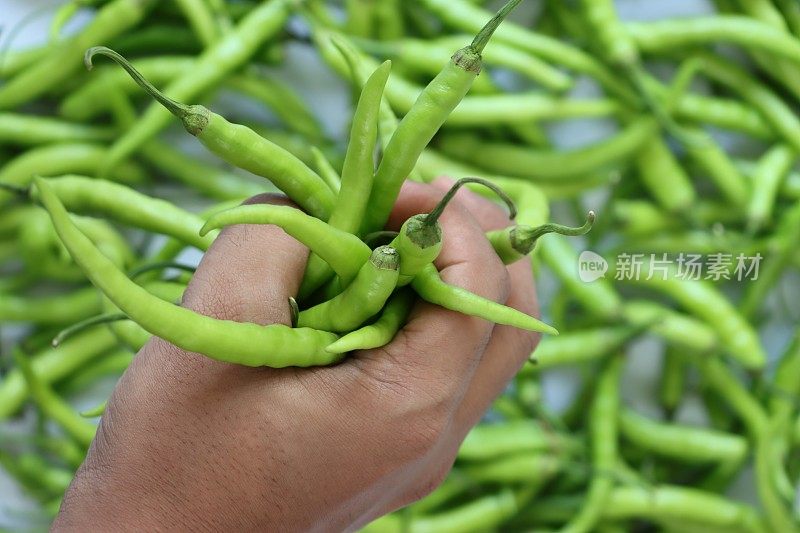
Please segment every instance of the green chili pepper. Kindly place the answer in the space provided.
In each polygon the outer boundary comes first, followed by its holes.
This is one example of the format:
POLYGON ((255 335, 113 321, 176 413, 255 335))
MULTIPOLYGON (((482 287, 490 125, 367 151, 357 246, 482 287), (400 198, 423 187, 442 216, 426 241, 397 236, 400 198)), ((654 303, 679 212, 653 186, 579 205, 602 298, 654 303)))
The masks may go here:
POLYGON ((401 290, 391 296, 382 311, 378 319, 373 323, 348 333, 325 349, 331 353, 345 353, 358 350, 365 350, 380 347, 390 343, 407 319, 414 301, 413 293, 407 290, 401 290))
POLYGON ((347 22, 346 26, 348 33, 358 36, 367 37, 372 36, 375 25, 374 20, 375 16, 376 2, 373 0, 346 0, 345 4, 347 15, 347 22))
MULTIPOLYGON (((108 327, 123 345, 134 351, 139 351, 152 336, 136 323, 130 320, 109 322, 108 327)), ((150 281, 142 285, 148 292, 164 301, 178 304, 185 290, 185 285, 173 282, 150 281)), ((120 310, 104 295, 103 300, 103 310, 106 315, 123 315, 120 310)))
POLYGON ((746 103, 734 99, 690 93, 685 93, 678 99, 675 110, 677 118, 694 122, 705 123, 728 130, 739 131, 761 139, 773 139, 776 135, 776 131, 758 110, 746 103))
POLYGON ((348 284, 354 279, 362 265, 368 260, 371 252, 368 246, 357 237, 344 231, 337 229, 318 219, 291 207, 262 204, 241 206, 219 212, 211 216, 199 232, 202 236, 214 229, 236 224, 274 224, 279 226, 290 235, 304 244, 331 266, 344 284, 348 284))
MULTIPOLYGON (((506 124, 520 129, 535 121, 566 119, 578 117, 603 117, 619 113, 620 107, 615 101, 608 99, 583 99, 577 100, 555 97, 537 92, 520 92, 522 93, 474 95, 464 97, 446 118, 445 122, 448 127, 468 127, 484 126, 488 124, 506 124)), ((386 99, 398 112, 407 114, 413 108, 425 89, 395 74, 389 79, 386 90, 386 99)), ((315 40, 321 48, 325 58, 341 75, 347 75, 345 62, 339 57, 332 54, 322 37, 327 33, 322 30, 315 30, 315 40)), ((364 76, 363 70, 377 68, 377 62, 361 54, 350 45, 349 54, 359 58, 359 75, 364 76)), ((335 41, 337 45, 347 41, 340 35, 332 35, 329 40, 335 41)))
MULTIPOLYGON (((331 34, 327 40, 320 39, 327 33, 315 31, 315 39, 321 46, 323 55, 327 58, 336 59, 340 56, 344 58, 348 66, 352 81, 359 86, 364 87, 371 74, 369 70, 370 62, 366 61, 342 35, 331 34), (337 57, 330 53, 332 47, 338 51, 337 57), (328 41, 333 47, 327 45, 328 41)), ((399 120, 393 111, 387 99, 388 85, 384 88, 387 89, 380 101, 378 120, 378 134, 381 147, 385 151, 399 125, 399 120)), ((415 167, 409 174, 408 179, 421 182, 415 167)), ((375 65, 376 69, 380 67, 375 65)))
POLYGON ((73 438, 82 445, 88 448, 94 438, 97 429, 94 424, 89 423, 84 420, 74 411, 72 407, 56 394, 47 383, 43 382, 37 375, 33 369, 30 360, 18 353, 15 360, 20 369, 32 397, 37 405, 47 417, 52 419, 62 427, 73 438))
POLYGON ((320 149, 315 146, 311 146, 311 151, 314 161, 315 168, 317 173, 322 179, 325 184, 334 194, 338 196, 341 183, 341 177, 338 172, 320 149))
POLYGON ((9 206, 4 209, 3 216, 0 220, 0 236, 4 238, 12 238, 19 233, 22 228, 39 208, 35 206, 19 204, 9 206))
POLYGON ((549 429, 539 422, 528 420, 517 420, 508 422, 492 424, 482 424, 475 427, 470 431, 459 449, 458 456, 459 461, 482 461, 498 459, 516 454, 534 454, 573 455, 581 450, 581 444, 572 436, 549 429))
POLYGON ((790 0, 775 0, 775 4, 781 11, 787 23, 794 35, 800 35, 800 6, 790 0))
POLYGON ((466 491, 472 487, 470 480, 461 475, 460 472, 453 470, 445 481, 429 495, 411 505, 409 509, 414 515, 424 516, 439 509, 456 497, 461 495, 466 491))
MULTIPOLYGON (((794 200, 796 199, 800 199, 800 173, 794 171, 790 171, 786 179, 780 192, 781 196, 794 200)), ((758 165, 757 162, 748 160, 739 159, 734 161, 735 166, 746 176, 752 178, 758 165)))
POLYGON ((532 365, 528 365, 522 370, 522 375, 529 375, 535 372, 566 365, 571 365, 599 360, 618 349, 642 330, 640 326, 610 326, 604 327, 573 331, 554 337, 548 337, 540 343, 530 357, 532 365))
MULTIPOLYGON (((45 210, 36 206, 18 233, 20 244, 18 251, 21 258, 25 260, 27 267, 40 273, 41 275, 58 279, 76 280, 74 265, 54 230, 45 210)), ((73 220, 83 233, 87 235, 109 259, 122 268, 126 268, 135 261, 135 255, 125 238, 109 224, 102 220, 74 215, 73 220)))
MULTIPOLYGON (((229 73, 237 69, 252 56, 261 45, 275 34, 283 25, 288 16, 290 0, 274 0, 261 4, 249 12, 232 31, 203 52, 197 59, 189 72, 174 79, 163 92, 170 98, 177 101, 193 99, 198 97, 221 82, 229 73)), ((107 174, 170 123, 170 113, 156 105, 151 105, 143 117, 112 146, 107 156, 103 174, 107 174)), ((81 47, 82 51, 97 43, 89 43, 81 47)))
POLYGON ((95 407, 82 411, 79 413, 82 418, 96 418, 101 417, 104 413, 106 409, 107 405, 107 401, 103 401, 95 407))
MULTIPOLYGON (((528 52, 533 55, 554 63, 564 65, 573 70, 590 75, 611 92, 628 103, 635 102, 635 94, 599 61, 583 51, 560 40, 548 37, 512 23, 507 23, 497 33, 497 41, 528 52)), ((464 0, 423 0, 423 4, 447 24, 466 32, 475 32, 486 19, 488 13, 464 0)))
POLYGON ((5 471, 12 475, 35 494, 50 497, 63 494, 72 482, 73 472, 60 468, 56 468, 49 464, 39 455, 32 453, 25 453, 13 456, 0 448, 0 463, 5 471))
POLYGON ((607 502, 611 497, 614 481, 609 475, 615 468, 618 461, 618 423, 617 418, 620 407, 620 399, 619 382, 624 361, 619 357, 612 357, 600 376, 591 409, 589 424, 593 473, 586 502, 578 514, 561 530, 569 533, 592 531, 604 512, 607 502))
POLYGON ((769 403, 769 412, 772 417, 788 423, 783 429, 787 436, 791 431, 788 424, 796 408, 796 402, 795 397, 799 394, 800 380, 794 378, 800 373, 800 333, 795 333, 794 337, 782 356, 775 373, 773 389, 769 403))
POLYGON ((549 496, 538 499, 522 510, 515 523, 519 522, 529 527, 533 525, 552 524, 562 524, 566 522, 580 510, 584 502, 585 498, 581 495, 570 494, 568 495, 561 495, 549 496))
POLYGON ((677 48, 721 42, 729 42, 741 45, 750 51, 756 49, 770 53, 770 57, 781 57, 800 64, 800 43, 788 34, 776 31, 769 25, 749 17, 728 15, 707 16, 625 24, 625 29, 642 52, 651 53, 668 52, 677 48))
MULTIPOLYGON (((751 193, 751 188, 746 179, 739 171, 725 152, 710 136, 706 135, 703 143, 698 145, 687 145, 687 152, 689 156, 716 186, 725 197, 729 201, 736 207, 740 208, 745 206, 751 193)), ((699 138, 703 132, 694 128, 686 128, 690 134, 699 138)))
MULTIPOLYGON (((108 331, 104 329, 97 329, 84 332, 69 340, 56 349, 49 346, 31 357, 31 363, 34 370, 39 379, 47 383, 53 383, 63 378, 116 346, 117 342, 114 336, 108 331)), ((19 369, 12 369, 0 382, 0 420, 7 418, 20 408, 28 394, 27 386, 19 369)))
POLYGON ((83 288, 70 293, 39 297, 22 296, 3 293, 0 297, 0 320, 7 322, 22 321, 43 324, 62 324, 87 318, 98 312, 100 307, 97 291, 93 288, 83 288))
MULTIPOLYGON (((690 313, 705 321, 717 332, 720 342, 731 356, 735 358, 750 370, 761 370, 766 362, 766 356, 756 333, 751 326, 723 295, 707 282, 688 279, 679 279, 675 277, 675 267, 670 264, 667 275, 641 276, 626 281, 661 292, 678 302, 690 313)), ((646 264, 642 269, 646 271, 646 264)), ((649 261, 643 262, 649 265, 649 261)))
POLYGON ((18 50, 9 50, 4 46, 2 58, 0 62, 0 78, 5 80, 9 79, 19 72, 46 56, 49 50, 49 46, 45 45, 29 47, 18 50))
POLYGON ((747 455, 748 447, 746 439, 740 436, 702 428, 659 423, 648 419, 630 410, 623 410, 619 416, 620 430, 623 437, 642 449, 683 462, 739 462, 747 455))
MULTIPOLYGON (((40 178, 39 182, 46 182, 48 190, 52 190, 59 200, 71 210, 84 213, 101 213, 120 222, 151 231, 165 233, 206 251, 216 236, 216 232, 204 237, 199 236, 199 231, 203 226, 202 219, 166 201, 146 196, 120 184, 78 176, 63 176, 56 178, 40 178)), ((39 197, 40 188, 32 188, 30 194, 34 200, 41 201, 39 197)))
MULTIPOLYGON (((482 173, 477 169, 449 159, 429 148, 421 156, 418 166, 424 180, 428 183, 441 176, 470 175, 482 175, 483 179, 492 182, 505 191, 513 200, 518 209, 516 220, 520 225, 537 226, 545 223, 549 215, 548 197, 542 188, 535 184, 503 176, 488 176, 482 173)), ((476 187, 472 189, 479 194, 486 195, 494 193, 482 187, 476 187)))
POLYGON ((786 25, 779 10, 773 4, 767 0, 747 0, 740 3, 740 9, 752 17, 768 23, 773 26, 782 30, 786 30, 786 25))
MULTIPOLYGON (((514 94, 497 94, 469 96, 464 99, 446 120, 446 126, 454 128, 476 127, 494 124, 516 127, 518 132, 524 126, 534 122, 565 120, 577 118, 593 118, 614 116, 620 112, 620 107, 615 101, 601 98, 595 99, 571 99, 549 96, 534 91, 514 94)), ((414 101, 413 96, 421 92, 412 85, 401 85, 399 77, 390 81, 387 93, 398 111, 407 112, 411 108, 410 103, 414 101)))
POLYGON ((769 150, 759 162, 753 176, 753 192, 747 205, 748 230, 753 234, 770 221, 781 182, 785 179, 790 169, 797 158, 797 152, 788 146, 779 144, 769 150))
POLYGON ((593 34, 602 54, 609 62, 618 67, 636 89, 645 105, 665 128, 670 133, 686 145, 699 144, 675 123, 669 112, 650 91, 646 81, 647 75, 643 65, 637 44, 619 18, 613 0, 582 0, 581 5, 590 30, 593 34))
POLYGON ((800 150, 800 121, 786 104, 768 88, 755 80, 747 73, 732 63, 713 55, 704 53, 696 55, 701 62, 702 72, 714 80, 740 95, 746 101, 760 112, 772 127, 780 134, 784 141, 791 145, 796 150, 800 150))
POLYGON ((622 232, 627 236, 643 237, 664 231, 680 229, 681 221, 663 211, 657 206, 646 200, 638 200, 618 199, 613 202, 613 211, 615 222, 622 232))
POLYGON ((363 529, 364 533, 400 533, 406 531, 410 533, 456 533, 467 530, 491 530, 499 526, 511 517, 515 515, 524 503, 526 498, 520 497, 511 490, 505 490, 497 494, 492 494, 432 516, 413 518, 409 524, 403 524, 401 519, 395 515, 389 515, 374 522, 363 529))
MULTIPOLYGON (((378 132, 378 122, 383 92, 391 67, 391 62, 386 62, 373 73, 365 83, 355 111, 347 152, 342 170, 341 185, 329 221, 330 225, 338 229, 352 233, 357 233, 363 220, 372 186, 375 167, 374 158, 378 132)), ((301 295, 307 295, 317 289, 330 278, 330 270, 317 255, 311 255, 309 259, 300 292, 301 295)))
POLYGON ((193 32, 201 43, 206 47, 215 43, 219 36, 218 28, 212 12, 210 8, 204 0, 176 0, 176 4, 183 15, 187 20, 193 32))
POLYGON ((768 405, 770 420, 770 427, 773 437, 772 447, 774 455, 772 462, 775 470, 774 479, 780 493, 786 500, 792 500, 794 496, 794 486, 783 466, 787 457, 791 450, 792 434, 792 417, 795 410, 796 399, 800 393, 798 385, 800 381, 800 334, 796 333, 783 355, 776 370, 768 405))
POLYGON ((508 265, 520 260, 532 253, 539 238, 550 233, 554 233, 567 236, 581 236, 591 231, 595 220, 595 215, 594 211, 589 211, 586 222, 581 227, 570 227, 557 224, 545 224, 537 227, 523 226, 512 226, 503 230, 496 230, 487 234, 487 238, 502 261, 508 265))
POLYGON ((92 282, 101 290, 124 312, 148 331, 187 351, 200 353, 221 361, 249 366, 270 366, 274 367, 322 365, 336 362, 340 357, 329 354, 323 349, 337 339, 334 334, 308 329, 294 329, 281 325, 260 326, 255 324, 213 319, 159 299, 131 281, 98 251, 91 242, 72 223, 66 210, 46 181, 38 178, 34 181, 41 201, 50 214, 56 229, 70 253, 92 282), (244 344, 239 341, 246 337, 253 341, 244 344))
POLYGON ((401 10, 401 5, 405 3, 401 0, 386 0, 375 2, 374 8, 375 26, 377 32, 378 39, 395 39, 403 35, 405 31, 405 27, 403 14, 401 10))
POLYGON ((110 128, 78 124, 47 117, 9 113, 0 113, 0 144, 23 145, 34 145, 61 142, 92 142, 108 140, 114 136, 114 130, 110 128))
POLYGON ((665 351, 662 358, 662 363, 660 371, 659 388, 659 400, 668 420, 673 418, 683 399, 686 387, 687 371, 688 371, 686 362, 682 353, 674 347, 669 346, 665 351))
POLYGON ((145 15, 154 2, 147 0, 114 0, 103 7, 84 29, 76 36, 65 43, 59 45, 57 50, 53 51, 17 75, 0 89, 0 109, 5 110, 21 105, 34 99, 62 83, 71 75, 78 71, 80 67, 78 59, 83 50, 100 42, 105 41, 136 25, 145 15))
POLYGON ((171 113, 181 119, 188 132, 195 136, 210 150, 228 162, 269 179, 303 208, 315 216, 327 220, 334 202, 334 196, 320 177, 294 156, 263 138, 247 127, 230 123, 221 116, 202 106, 182 104, 165 96, 153 86, 126 60, 114 51, 104 47, 94 47, 86 51, 85 60, 87 68, 91 69, 93 56, 99 54, 109 57, 125 69, 138 84, 171 113))
MULTIPOLYGON (((793 62, 786 59, 774 57, 791 52, 785 48, 780 51, 769 51, 753 50, 752 54, 757 64, 772 78, 782 84, 795 98, 800 97, 800 75, 796 69, 797 65, 793 62)), ((748 0, 740 6, 752 17, 772 27, 773 33, 780 35, 786 34, 788 30, 787 25, 780 12, 769 0, 748 0)))
MULTIPOLYGON (((21 187, 28 186, 34 176, 39 175, 49 176, 71 173, 81 173, 92 174, 97 172, 107 148, 101 145, 81 143, 60 144, 46 145, 28 150, 4 165, 0 172, 0 184, 21 187)), ((129 184, 139 184, 147 181, 146 174, 139 166, 128 163, 119 167, 111 177, 116 181, 129 184)), ((9 192, 0 190, 0 203, 6 203, 10 196, 9 192)))
POLYGON ((397 250, 387 245, 374 250, 369 260, 365 262, 352 282, 341 294, 332 299, 299 313, 297 326, 336 332, 350 332, 380 311, 396 287, 399 274, 400 258, 397 250))
POLYGON ((512 326, 522 329, 554 335, 558 334, 557 330, 533 317, 514 309, 481 297, 458 287, 444 283, 435 267, 429 263, 414 278, 411 285, 420 297, 429 302, 453 311, 480 318, 499 324, 512 326))
POLYGON ((673 520, 682 527, 693 524, 728 529, 742 529, 749 532, 762 533, 766 531, 757 513, 748 506, 730 501, 713 494, 686 487, 662 485, 653 488, 619 487, 612 490, 603 512, 604 518, 619 519, 642 518, 659 520, 673 520))
POLYGON ((165 22, 152 24, 139 28, 135 32, 115 37, 109 42, 109 46, 123 54, 138 55, 191 54, 197 54, 203 51, 203 47, 191 30, 184 25, 169 24, 165 22))
POLYGON ((165 144, 154 142, 142 146, 141 155, 159 171, 192 188, 212 198, 220 200, 242 200, 264 192, 264 188, 258 184, 237 175, 198 161, 165 144))
MULTIPOLYGON (((636 157, 636 164, 640 178, 649 192, 653 195, 657 202, 668 211, 678 213, 682 212, 691 214, 689 210, 696 201, 696 193, 690 179, 661 137, 657 136, 651 138, 643 144, 636 157)), ((698 144, 689 142, 688 147, 698 144)))
POLYGON ((642 118, 631 124, 616 136, 590 146, 562 152, 550 151, 537 151, 502 143, 485 142, 468 135, 446 136, 441 139, 439 146, 445 153, 479 165, 491 172, 539 181, 582 179, 588 173, 627 159, 640 151, 643 146, 651 139, 655 131, 655 124, 650 118, 642 118))
POLYGON ((504 201, 510 210, 509 218, 514 219, 516 215, 516 208, 513 202, 502 189, 490 182, 481 178, 461 178, 454 184, 430 213, 422 215, 416 215, 404 222, 397 237, 390 244, 397 249, 400 255, 400 276, 398 285, 403 286, 411 283, 420 272, 437 258, 442 248, 442 228, 438 221, 444 210, 460 188, 469 183, 480 184, 490 189, 504 201))
POLYGON ((481 53, 496 29, 509 13, 519 4, 521 0, 511 0, 486 24, 470 45, 456 52, 451 61, 423 92, 413 107, 401 122, 385 150, 376 174, 363 227, 365 233, 382 229, 396 200, 403 182, 414 167, 424 149, 456 106, 462 100, 481 68, 481 53))
POLYGON ((97 0, 69 0, 59 8, 51 20, 49 31, 49 38, 51 42, 57 42, 61 37, 61 32, 63 28, 74 16, 80 8, 90 6, 97 3, 97 0))
POLYGON ((493 483, 508 485, 520 483, 525 484, 526 489, 535 488, 540 488, 561 471, 564 466, 563 462, 558 456, 535 454, 517 454, 474 465, 466 465, 462 467, 461 471, 475 481, 482 483, 493 483))
POLYGON ((797 531, 795 524, 789 514, 788 504, 781 499, 773 477, 775 457, 773 453, 772 440, 768 416, 762 407, 732 374, 718 358, 705 360, 700 367, 703 376, 714 391, 725 400, 743 422, 755 442, 755 454, 756 484, 761 502, 765 509, 768 523, 776 531, 797 531))
POLYGON ((590 283, 585 283, 578 278, 575 266, 579 264, 579 257, 567 240, 559 236, 553 236, 541 242, 539 248, 541 257, 553 271, 568 291, 572 293, 576 299, 594 315, 612 320, 618 317, 622 311, 622 300, 611 284, 602 278, 590 283))
POLYGON ((328 223, 337 228, 354 234, 358 231, 367 208, 375 170, 374 156, 378 133, 378 120, 383 93, 391 68, 391 62, 386 61, 372 74, 365 84, 354 115, 347 152, 342 173, 342 185, 337 201, 328 223))
MULTIPOLYGON (((438 64, 436 72, 428 68, 423 69, 430 74, 436 74, 443 64, 449 60, 452 49, 468 39, 463 35, 445 37, 433 40, 411 39, 407 38, 391 42, 383 41, 355 40, 356 44, 367 52, 374 53, 407 63, 417 63, 421 61, 429 63, 431 67, 438 64)), ((547 89, 558 92, 566 91, 573 85, 570 77, 534 56, 518 49, 499 42, 490 42, 483 53, 486 64, 507 68, 523 75, 547 89)))

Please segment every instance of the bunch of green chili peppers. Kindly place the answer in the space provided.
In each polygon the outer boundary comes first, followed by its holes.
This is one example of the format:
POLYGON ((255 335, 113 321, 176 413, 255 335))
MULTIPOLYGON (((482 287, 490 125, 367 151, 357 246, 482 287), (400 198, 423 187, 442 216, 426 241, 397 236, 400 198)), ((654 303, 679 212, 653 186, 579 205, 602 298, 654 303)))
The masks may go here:
POLYGON ((800 532, 800 334, 796 298, 800 260, 800 4, 789 0, 714 0, 714 14, 643 22, 620 19, 614 0, 509 0, 505 3, 476 0, 175 0, 69 0, 55 12, 44 44, 26 50, 0 44, 0 471, 42 506, 36 516, 0 508, 0 528, 48 524, 94 436, 104 406, 83 405, 88 390, 107 392, 151 335, 220 361, 250 366, 300 367, 336 364, 353 351, 384 346, 402 328, 415 302, 421 299, 463 314, 546 334, 524 369, 463 444, 451 475, 431 496, 367 526, 366 531, 713 531, 800 532), (208 249, 222 228, 237 224, 276 224, 312 251, 299 293, 290 302, 292 326, 219 321, 179 306, 199 253, 208 249), (446 238, 438 219, 461 186, 504 203, 516 225, 485 235, 504 264, 529 258, 542 284, 543 321, 444 283, 434 265, 446 238), (353 89, 353 117, 346 135, 332 135, 281 73, 299 47, 314 51, 318 62, 353 89), (394 234, 383 230, 404 180, 430 181, 445 174, 457 180, 434 210, 411 217, 394 234), (601 122, 615 131, 598 141, 567 148, 557 145, 553 131, 573 120, 601 122), (211 110, 231 96, 268 109, 269 118, 225 117, 211 110), (209 153, 184 152, 165 130, 178 121, 209 153), (241 203, 250 196, 277 189, 300 207, 241 203), (92 12, 88 24, 72 34, 61 30, 81 10, 92 12), (713 271, 686 276, 699 256, 714 261, 713 271), (556 408, 550 389, 573 388, 562 405, 556 408), (577 85, 593 85, 592 97, 575 95, 577 85), (550 210, 573 225, 549 223, 550 210), (739 54, 720 53, 718 44, 736 48, 739 54))

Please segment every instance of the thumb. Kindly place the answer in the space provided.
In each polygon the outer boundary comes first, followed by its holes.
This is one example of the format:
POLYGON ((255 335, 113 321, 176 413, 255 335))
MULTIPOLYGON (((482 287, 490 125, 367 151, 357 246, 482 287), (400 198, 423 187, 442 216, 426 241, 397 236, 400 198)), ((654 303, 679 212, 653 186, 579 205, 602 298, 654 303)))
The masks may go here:
MULTIPOLYGON (((236 225, 224 229, 205 255, 184 295, 183 306, 215 318, 255 323, 264 325, 278 323, 290 325, 291 315, 288 298, 296 295, 304 272, 308 255, 308 249, 275 225, 236 225)), ((268 203, 278 205, 294 205, 283 196, 264 194, 248 199, 245 204, 268 203)))

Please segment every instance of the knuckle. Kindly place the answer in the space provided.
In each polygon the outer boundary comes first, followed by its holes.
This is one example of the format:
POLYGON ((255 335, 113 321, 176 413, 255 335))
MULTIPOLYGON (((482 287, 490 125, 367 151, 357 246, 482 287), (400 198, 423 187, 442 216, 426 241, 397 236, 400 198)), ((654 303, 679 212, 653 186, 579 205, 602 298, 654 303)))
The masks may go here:
POLYGON ((443 417, 438 416, 434 413, 430 413, 423 415, 418 415, 417 419, 402 427, 407 428, 407 433, 404 440, 401 453, 406 461, 418 461, 427 458, 434 451, 445 436, 447 424, 443 417))

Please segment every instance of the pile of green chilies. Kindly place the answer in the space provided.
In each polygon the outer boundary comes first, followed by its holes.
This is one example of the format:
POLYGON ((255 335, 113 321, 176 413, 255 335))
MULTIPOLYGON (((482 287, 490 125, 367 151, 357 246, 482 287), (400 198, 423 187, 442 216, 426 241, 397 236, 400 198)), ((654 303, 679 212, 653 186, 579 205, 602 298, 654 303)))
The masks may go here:
POLYGON ((214 359, 251 366, 312 366, 334 364, 354 351, 390 343, 417 298, 498 323, 546 333, 530 362, 463 444, 450 477, 427 498, 367 526, 367 531, 800 531, 800 330, 796 326, 800 233, 800 5, 790 0, 714 0, 714 14, 643 22, 620 19, 614 0, 512 0, 508 3, 473 0, 191 0, 71 0, 59 7, 42 46, 4 51, 0 63, 0 469, 41 505, 41 513, 20 520, 48 524, 94 436, 103 405, 78 414, 74 398, 119 377, 151 334, 214 359), (382 231, 404 180, 431 181, 442 175, 508 206, 518 225, 485 236, 506 265, 530 256, 544 289, 540 297, 545 322, 447 286, 433 265, 445 238, 437 221, 452 195, 393 234, 382 231), (194 269, 186 253, 207 250, 222 227, 244 223, 277 224, 312 251, 293 311, 294 327, 221 322, 177 306, 194 269), (294 88, 274 74, 295 47, 309 48, 353 91, 350 131, 331 134, 294 88), (604 138, 565 149, 552 132, 575 120, 615 128, 604 138), (213 111, 230 93, 269 109, 270 121, 231 120, 213 111), (177 120, 219 161, 180 149, 164 133, 177 120), (250 196, 278 188, 301 208, 239 204, 250 196), (576 388, 566 407, 555 408, 549 388, 567 372, 576 388), (61 30, 81 9, 93 12, 87 25, 70 35, 61 30), (38 423, 17 422, 31 405, 38 423), (550 211, 576 226, 548 223, 550 211), (587 99, 575 87, 589 84, 597 90, 587 99), (700 259, 708 262, 699 276, 688 275, 700 259), (632 369, 648 365, 654 379, 632 369))

